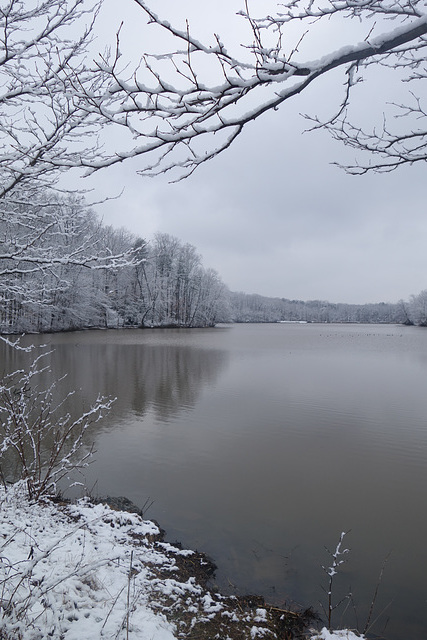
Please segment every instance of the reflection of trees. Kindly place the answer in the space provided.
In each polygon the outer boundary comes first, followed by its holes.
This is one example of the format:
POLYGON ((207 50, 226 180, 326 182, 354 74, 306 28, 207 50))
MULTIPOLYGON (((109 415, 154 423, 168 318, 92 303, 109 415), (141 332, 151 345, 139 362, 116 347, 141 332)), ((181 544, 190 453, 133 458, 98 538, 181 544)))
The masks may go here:
MULTIPOLYGON (((63 384, 66 390, 77 389, 70 401, 69 410, 73 413, 88 407, 100 394, 117 398, 110 416, 95 427, 111 426, 133 412, 142 416, 151 408, 159 420, 168 420, 184 407, 193 407, 205 384, 213 383, 227 363, 227 352, 188 345, 164 344, 121 343, 112 335, 113 343, 101 338, 101 334, 94 332, 54 335, 52 346, 53 350, 49 357, 51 373, 42 374, 57 379, 66 374, 63 384)), ((5 372, 25 365, 28 355, 0 344, 0 366, 5 372)), ((39 336, 35 340, 41 343, 46 341, 47 336, 39 336)), ((164 330, 164 336, 168 336, 168 330, 164 330)))
POLYGON ((183 406, 193 407, 204 385, 212 383, 217 377, 225 362, 225 352, 217 350, 206 350, 199 348, 171 346, 152 346, 144 348, 140 357, 134 353, 133 370, 135 374, 132 407, 134 411, 142 414, 152 405, 158 418, 164 420, 172 416, 183 406))

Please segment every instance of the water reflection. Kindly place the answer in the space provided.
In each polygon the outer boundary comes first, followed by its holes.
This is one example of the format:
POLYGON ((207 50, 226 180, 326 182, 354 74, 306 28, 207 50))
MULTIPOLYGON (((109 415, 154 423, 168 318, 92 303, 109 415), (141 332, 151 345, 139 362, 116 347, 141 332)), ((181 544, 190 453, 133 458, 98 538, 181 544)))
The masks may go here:
POLYGON ((104 332, 92 332, 26 337, 22 344, 32 342, 39 348, 30 354, 20 353, 0 342, 0 361, 2 365, 3 375, 28 364, 40 352, 47 352, 41 363, 50 370, 39 377, 42 383, 47 384, 52 375, 55 380, 66 376, 61 384, 61 393, 65 394, 69 390, 77 390, 72 402, 73 411, 77 411, 93 402, 99 394, 116 398, 112 416, 107 422, 113 427, 115 419, 131 414, 142 418, 148 409, 152 409, 157 421, 167 421, 180 411, 187 410, 194 406, 203 388, 213 383, 227 364, 230 354, 219 349, 208 350, 191 346, 159 343, 162 335, 145 332, 138 332, 132 336, 130 332, 110 331, 106 341, 104 332), (40 345, 47 345, 40 349, 40 345))

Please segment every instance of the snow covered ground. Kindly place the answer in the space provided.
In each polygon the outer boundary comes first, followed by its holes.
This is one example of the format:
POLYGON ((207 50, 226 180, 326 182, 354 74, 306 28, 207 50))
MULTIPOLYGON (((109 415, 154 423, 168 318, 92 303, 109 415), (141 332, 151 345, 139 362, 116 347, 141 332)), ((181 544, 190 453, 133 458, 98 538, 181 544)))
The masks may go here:
MULTIPOLYGON (((17 484, 6 490, 0 488, 0 637, 5 640, 40 640, 48 638, 55 640, 97 640, 104 638, 151 640, 172 640, 196 635, 202 638, 276 638, 270 611, 261 606, 245 606, 237 599, 223 596, 209 590, 188 571, 204 563, 203 556, 192 551, 183 550, 162 541, 159 529, 153 522, 144 520, 137 514, 114 510, 104 504, 93 504, 84 499, 75 504, 56 504, 49 500, 35 503, 28 500, 23 485, 17 484)), ((325 629, 311 635, 317 640, 357 640, 351 632, 329 632, 325 629)))
POLYGON ((310 640, 363 640, 364 636, 358 635, 352 631, 348 630, 328 631, 325 627, 321 631, 312 635, 310 640))

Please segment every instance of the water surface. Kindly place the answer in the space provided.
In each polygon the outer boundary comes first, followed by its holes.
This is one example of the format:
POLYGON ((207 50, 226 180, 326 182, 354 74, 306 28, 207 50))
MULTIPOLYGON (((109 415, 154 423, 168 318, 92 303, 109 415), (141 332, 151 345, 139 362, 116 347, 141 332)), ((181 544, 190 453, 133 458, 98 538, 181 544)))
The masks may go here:
MULTIPOLYGON (((72 404, 76 410, 88 405, 100 393, 118 397, 110 416, 90 431, 97 451, 95 463, 88 469, 86 480, 94 494, 126 495, 141 507, 149 496, 155 502, 146 516, 157 519, 168 532, 168 538, 207 552, 218 564, 217 584, 233 592, 259 592, 275 603, 291 601, 320 610, 326 603, 327 578, 321 567, 331 564, 325 548, 335 549, 341 531, 349 531, 344 542, 351 550, 335 581, 334 594, 337 600, 351 590, 354 600, 343 621, 350 626, 364 626, 383 561, 387 560, 373 618, 386 609, 373 630, 391 640, 425 640, 427 625, 427 515, 426 510, 427 458, 427 331, 419 328, 367 325, 245 325, 202 330, 142 330, 83 332, 37 337, 33 340, 50 344, 56 349, 49 357, 56 376, 67 372, 67 386, 81 389, 72 404)), ((14 368, 18 357, 2 346, 4 368, 14 368)), ((338 611, 333 622, 341 624, 338 611)))

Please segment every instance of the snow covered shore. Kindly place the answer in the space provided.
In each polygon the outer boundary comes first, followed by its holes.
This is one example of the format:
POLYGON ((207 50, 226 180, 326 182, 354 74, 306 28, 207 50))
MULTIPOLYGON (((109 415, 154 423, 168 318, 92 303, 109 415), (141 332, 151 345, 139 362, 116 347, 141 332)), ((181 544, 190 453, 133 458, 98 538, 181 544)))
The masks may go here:
MULTIPOLYGON (((55 503, 49 500, 30 502, 21 483, 6 490, 0 488, 0 608, 0 637, 5 640, 41 640, 46 638, 70 640, 97 640, 101 638, 167 640, 193 637, 231 639, 279 638, 278 631, 300 624, 302 630, 307 621, 299 613, 281 611, 264 606, 262 601, 223 596, 208 589, 203 578, 203 564, 209 565, 202 555, 192 551, 182 550, 163 541, 157 524, 142 519, 138 514, 114 510, 104 504, 93 504, 86 499, 74 504, 55 503)), ((348 632, 329 633, 325 629, 311 635, 318 640, 355 640, 356 636, 348 632)))

